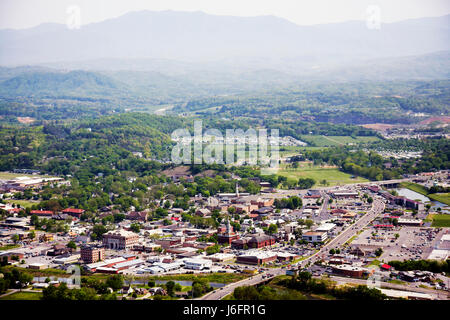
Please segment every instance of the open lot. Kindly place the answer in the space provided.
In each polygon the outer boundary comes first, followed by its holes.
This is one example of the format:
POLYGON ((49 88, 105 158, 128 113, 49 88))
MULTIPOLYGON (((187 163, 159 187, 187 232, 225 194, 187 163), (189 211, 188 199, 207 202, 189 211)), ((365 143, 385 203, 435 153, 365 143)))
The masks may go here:
POLYGON ((41 296, 42 298, 42 293, 40 292, 18 292, 10 294, 0 297, 0 300, 40 300, 41 296))
POLYGON ((0 180, 7 180, 14 179, 18 177, 27 177, 36 179, 37 178, 49 178, 52 176, 44 175, 34 175, 19 173, 4 172, 0 172, 0 180))
POLYGON ((36 205, 40 202, 38 201, 20 200, 5 200, 5 202, 12 204, 20 205, 20 207, 25 208, 32 207, 30 206, 36 205))
POLYGON ((360 177, 352 178, 351 179, 351 175, 340 171, 336 168, 330 168, 317 166, 311 165, 313 166, 302 166, 298 168, 294 168, 282 166, 278 172, 278 175, 285 176, 288 178, 297 180, 300 178, 313 178, 316 182, 316 186, 319 185, 322 180, 326 180, 330 186, 364 182, 367 182, 368 180, 360 177))
POLYGON ((302 135, 300 140, 304 141, 308 143, 312 143, 318 147, 329 147, 342 145, 353 144, 358 144, 371 142, 378 141, 380 138, 373 136, 357 136, 356 139, 350 136, 334 136, 312 135, 307 135, 303 136, 302 135))

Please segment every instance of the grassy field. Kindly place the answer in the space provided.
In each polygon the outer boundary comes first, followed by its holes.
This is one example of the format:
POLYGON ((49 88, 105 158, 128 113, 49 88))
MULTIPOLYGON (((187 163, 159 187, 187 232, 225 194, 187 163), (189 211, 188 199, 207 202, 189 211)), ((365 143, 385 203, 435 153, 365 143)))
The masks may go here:
POLYGON ((336 168, 331 168, 315 166, 304 166, 296 168, 289 167, 285 166, 281 166, 281 167, 277 174, 292 179, 297 180, 300 178, 313 178, 316 182, 316 186, 319 185, 322 180, 326 180, 330 186, 348 184, 355 183, 366 182, 369 180, 359 177, 352 179, 350 174, 345 173, 340 171, 336 168))
POLYGON ((428 192, 426 188, 421 185, 415 183, 407 182, 401 182, 400 186, 401 185, 403 187, 411 190, 426 196, 428 195, 428 192))
POLYGON ((41 296, 42 298, 42 293, 40 292, 15 292, 17 293, 10 294, 6 296, 0 298, 0 300, 40 300, 41 296))
POLYGON ((30 207, 39 203, 39 201, 20 200, 4 200, 8 203, 12 203, 20 205, 20 207, 25 208, 30 207))
POLYGON ((350 136, 334 136, 312 135, 303 135, 300 140, 313 144, 318 147, 328 147, 344 145, 353 144, 357 144, 373 142, 380 140, 378 137, 372 136, 359 136, 355 139, 350 136))
POLYGON ((450 215, 444 214, 429 214, 426 219, 426 220, 430 221, 431 219, 432 223, 431 227, 450 227, 450 215))
POLYGON ((19 246, 21 245, 9 244, 8 245, 2 246, 0 247, 0 251, 4 251, 13 249, 21 247, 19 246))
POLYGON ((450 193, 438 193, 434 194, 429 194, 428 197, 433 200, 438 201, 447 205, 450 206, 450 193))

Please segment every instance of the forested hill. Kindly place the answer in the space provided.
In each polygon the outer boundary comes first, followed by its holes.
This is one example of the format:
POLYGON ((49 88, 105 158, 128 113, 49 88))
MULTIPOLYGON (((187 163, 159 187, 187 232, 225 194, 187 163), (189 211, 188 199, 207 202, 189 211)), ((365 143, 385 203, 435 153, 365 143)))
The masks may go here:
POLYGON ((126 90, 129 89, 127 85, 100 74, 92 72, 80 71, 73 71, 69 72, 39 72, 23 73, 9 79, 0 82, 0 95, 13 97, 18 96, 53 97, 76 96, 76 97, 89 96, 98 96, 107 97, 112 95, 125 94, 126 90))
POLYGON ((37 168, 50 173, 59 174, 72 174, 81 168, 86 168, 90 172, 106 172, 134 157, 131 152, 141 152, 144 157, 161 159, 170 155, 171 142, 170 133, 177 128, 182 126, 181 121, 174 117, 165 117, 141 114, 124 114, 92 120, 77 121, 63 124, 47 124, 43 126, 20 127, 16 126, 5 126, 1 128, 0 153, 0 170, 10 170, 16 168, 37 168))
MULTIPOLYGON (((92 166, 89 170, 98 173, 118 165, 128 158, 136 159, 132 152, 140 152, 144 158, 157 159, 169 159, 174 142, 170 140, 172 132, 179 128, 186 128, 193 134, 192 130, 195 118, 172 116, 160 116, 143 113, 126 113, 101 117, 96 119, 60 122, 51 121, 40 125, 25 126, 21 125, 6 125, 0 126, 0 171, 18 168, 36 168, 52 174, 71 174, 81 167, 92 166)), ((311 132, 324 135, 332 134, 365 135, 376 135, 375 131, 356 126, 340 125, 299 121, 290 121, 283 124, 279 121, 243 120, 234 121, 215 118, 204 118, 203 123, 203 128, 217 128, 225 135, 225 129, 239 128, 243 129, 263 127, 270 129, 280 129, 280 136, 290 135, 299 138, 301 134, 311 132)))

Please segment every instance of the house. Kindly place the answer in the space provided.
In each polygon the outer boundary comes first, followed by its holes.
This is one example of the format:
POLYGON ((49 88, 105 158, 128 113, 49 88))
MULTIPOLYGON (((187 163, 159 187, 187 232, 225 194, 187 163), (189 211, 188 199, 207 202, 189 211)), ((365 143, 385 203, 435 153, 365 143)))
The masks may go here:
POLYGON ((199 216, 203 217, 211 215, 211 211, 209 209, 203 208, 199 208, 201 209, 197 209, 195 213, 198 217, 199 216))
POLYGON ((136 221, 146 222, 147 221, 148 213, 144 211, 140 212, 132 211, 133 212, 128 212, 126 216, 126 219, 136 221))

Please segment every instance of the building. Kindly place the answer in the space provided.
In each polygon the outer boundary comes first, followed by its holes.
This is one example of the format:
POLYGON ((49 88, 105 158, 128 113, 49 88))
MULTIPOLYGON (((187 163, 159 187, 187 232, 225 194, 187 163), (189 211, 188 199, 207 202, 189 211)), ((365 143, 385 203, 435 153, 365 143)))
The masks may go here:
POLYGON ((329 232, 333 230, 336 226, 336 224, 330 223, 325 223, 321 225, 314 231, 322 231, 329 232))
POLYGON ((255 250, 242 255, 241 255, 236 258, 236 262, 238 263, 256 265, 260 265, 273 261, 277 259, 277 254, 273 252, 267 251, 257 251, 255 250))
POLYGON ((72 253, 72 249, 67 247, 67 246, 60 244, 56 244, 58 245, 53 245, 52 249, 47 252, 47 255, 50 256, 58 256, 62 255, 71 254, 72 253))
POLYGON ((104 248, 91 246, 83 246, 80 253, 81 255, 81 259, 82 259, 84 263, 89 264, 104 260, 104 248))
POLYGON ((327 232, 325 231, 310 231, 308 232, 307 232, 302 235, 302 239, 309 242, 315 243, 320 242, 324 242, 327 238, 327 232))
POLYGON ((146 222, 148 218, 148 213, 144 211, 140 212, 133 211, 128 213, 127 212, 126 219, 135 221, 146 222))
POLYGON ((68 208, 62 211, 63 214, 67 214, 71 216, 76 217, 78 219, 80 219, 82 214, 86 211, 82 209, 68 208))
POLYGON ((221 233, 218 234, 218 242, 219 244, 223 244, 228 243, 226 244, 231 245, 232 241, 235 240, 239 239, 239 235, 234 232, 232 227, 230 224, 229 219, 227 219, 227 223, 225 232, 221 233))
POLYGON ((197 270, 210 269, 212 266, 212 262, 211 260, 203 259, 185 259, 184 262, 185 265, 184 266, 185 269, 190 269, 197 270))
POLYGON ((251 238, 250 239, 247 244, 249 248, 255 248, 255 249, 273 245, 276 241, 274 237, 267 235, 263 235, 265 234, 261 235, 254 236, 251 238))
POLYGON ((121 229, 119 230, 109 231, 103 235, 103 244, 106 248, 113 249, 119 249, 119 250, 131 248, 139 242, 139 236, 135 233, 121 229))
POLYGON ((398 221, 398 225, 411 226, 415 226, 419 227, 422 226, 422 220, 418 219, 411 219, 399 218, 398 221))
POLYGON ((54 213, 53 211, 45 210, 31 210, 30 213, 32 215, 34 215, 46 217, 52 217, 54 213))
POLYGON ((339 199, 358 198, 359 195, 358 192, 354 191, 346 190, 341 190, 339 191, 335 191, 331 192, 331 196, 334 198, 339 199))
POLYGON ((36 270, 40 270, 47 269, 48 267, 48 265, 41 263, 32 263, 34 264, 29 264, 28 267, 30 269, 36 270))
POLYGON ((366 270, 360 267, 349 265, 343 264, 341 265, 334 265, 333 268, 334 272, 337 274, 350 277, 361 278, 366 271, 366 270))

